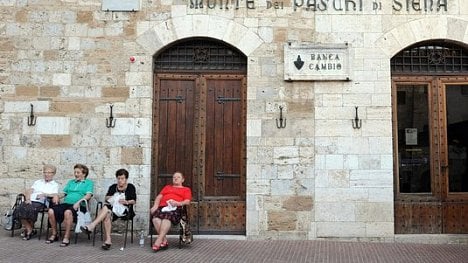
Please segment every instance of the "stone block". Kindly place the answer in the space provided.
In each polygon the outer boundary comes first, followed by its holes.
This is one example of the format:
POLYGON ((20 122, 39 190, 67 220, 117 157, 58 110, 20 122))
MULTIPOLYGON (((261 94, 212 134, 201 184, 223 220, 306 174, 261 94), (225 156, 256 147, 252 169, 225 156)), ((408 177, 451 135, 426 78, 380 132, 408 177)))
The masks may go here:
POLYGON ((65 73, 56 73, 52 75, 54 76, 53 77, 52 84, 56 86, 70 86, 71 84, 71 74, 65 73))
POLYGON ((82 111, 82 103, 80 102, 60 101, 55 101, 57 102, 52 102, 50 106, 50 110, 51 112, 62 113, 78 113, 82 111))
POLYGON ((102 97, 111 97, 124 98, 128 98, 129 96, 129 89, 126 87, 105 87, 101 89, 102 95, 102 97))
POLYGON ((379 203, 367 202, 362 203, 356 203, 356 221, 365 222, 391 222, 394 220, 393 207, 392 203, 387 203, 383 202, 379 203))
POLYGON ((262 134, 262 121, 259 119, 251 119, 247 120, 247 136, 252 137, 260 137, 262 134))
POLYGON ((247 192, 253 194, 266 195, 270 194, 270 184, 269 180, 264 180, 256 179, 250 180, 251 179, 247 180, 247 192))
POLYGON ((297 216, 295 212, 285 212, 269 211, 268 214, 268 230, 271 231, 292 231, 296 230, 297 216))
MULTIPOLYGON (((35 130, 35 133, 41 135, 69 135, 70 123, 70 119, 66 117, 51 117, 41 116, 39 117, 38 117, 36 122, 36 126, 33 126, 35 130)), ((26 126, 26 123, 23 125, 26 126)))
POLYGON ((115 127, 111 129, 111 134, 115 136, 118 135, 134 135, 135 133, 135 119, 131 118, 122 118, 118 117, 117 112, 117 111, 114 106, 114 110, 115 123, 115 127))
MULTIPOLYGON (((70 135, 57 136, 57 135, 52 136, 48 135, 42 135, 40 143, 41 147, 48 148, 61 148, 70 147, 71 145, 71 139, 70 135)), ((96 145, 96 142, 95 144, 92 145, 96 145)))
POLYGON ((299 154, 298 147, 291 146, 289 147, 277 147, 273 148, 274 163, 277 164, 295 164, 299 163, 299 154))
POLYGON ((32 86, 17 86, 16 89, 16 95, 18 96, 22 96, 37 97, 38 95, 38 91, 39 91, 38 87, 32 86))
POLYGON ((122 152, 121 157, 121 163, 125 165, 133 164, 135 165, 139 164, 143 164, 143 153, 142 148, 136 147, 126 147, 121 149, 122 152))
POLYGON ((76 21, 77 23, 88 24, 93 24, 94 22, 94 17, 93 12, 89 11, 80 11, 76 12, 76 21))
POLYGON ((393 170, 353 170, 350 174, 350 183, 351 187, 393 187, 393 170))
POLYGON ((359 169, 366 170, 379 170, 381 167, 381 157, 378 155, 360 155, 358 156, 359 160, 359 169))
POLYGON ((371 202, 385 202, 389 204, 392 204, 394 199, 394 194, 392 185, 387 187, 383 187, 371 188, 365 190, 368 191, 368 201, 371 202))
MULTIPOLYGON (((125 84, 128 85, 149 85, 152 78, 151 78, 147 76, 151 74, 150 72, 127 72, 125 75, 125 84)), ((105 83, 107 84, 102 84, 105 85, 109 85, 112 83, 105 83)))
POLYGON ((288 197, 283 201, 282 208, 286 210, 287 211, 308 211, 312 210, 313 206, 313 198, 310 196, 291 196, 289 197, 288 197))
POLYGON ((364 237, 366 234, 366 224, 359 222, 316 222, 316 228, 317 238, 326 238, 337 237, 341 238, 354 237, 364 237))
POLYGON ((385 237, 390 238, 394 237, 394 223, 393 221, 391 222, 370 222, 366 223, 366 236, 369 237, 378 237, 380 238, 385 237))
POLYGON ((343 164, 344 160, 343 155, 338 155, 335 154, 331 155, 326 155, 325 158, 325 168, 328 169, 334 170, 337 169, 343 169, 343 164))
POLYGON ((291 180, 285 180, 271 180, 271 186, 270 184, 271 190, 271 194, 274 195, 290 195, 294 194, 295 182, 291 180))
POLYGON ((316 199, 315 206, 315 218, 317 222, 352 222, 356 221, 355 208, 355 203, 351 202, 341 202, 337 203, 333 202, 322 202, 316 199))
POLYGON ((39 94, 39 96, 44 97, 50 97, 48 98, 58 97, 60 94, 60 89, 59 87, 49 86, 43 86, 45 87, 40 87, 39 94))

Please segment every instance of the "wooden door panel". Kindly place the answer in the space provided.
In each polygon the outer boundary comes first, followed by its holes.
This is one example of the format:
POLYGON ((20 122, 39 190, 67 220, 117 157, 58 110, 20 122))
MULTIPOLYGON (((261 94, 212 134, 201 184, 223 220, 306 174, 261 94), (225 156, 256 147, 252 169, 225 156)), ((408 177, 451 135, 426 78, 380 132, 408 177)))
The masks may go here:
POLYGON ((443 232, 449 234, 464 234, 468 233, 468 203, 465 201, 461 201, 459 202, 455 202, 445 203, 443 207, 443 217, 447 220, 444 220, 443 228, 443 232))
POLYGON ((245 140, 244 135, 245 131, 242 118, 244 101, 242 91, 243 86, 242 79, 212 79, 208 78, 206 81, 207 85, 206 127, 205 176, 205 197, 237 198, 241 198, 243 192, 242 177, 246 176, 243 170, 243 150, 245 147, 245 140))
POLYGON ((431 234, 440 234, 442 229, 441 227, 442 221, 441 215, 442 207, 440 203, 430 202, 395 202, 395 234, 418 234, 422 233, 431 234))
POLYGON ((158 149, 158 157, 157 161, 158 165, 158 174, 157 191, 159 192, 166 184, 170 184, 172 180, 172 174, 176 171, 181 171, 185 176, 185 185, 193 188, 193 178, 192 174, 193 162, 193 143, 194 139, 193 135, 194 121, 194 109, 196 86, 196 78, 192 77, 172 75, 163 75, 158 78, 159 97, 158 110, 158 141, 157 145, 158 149))
POLYGON ((246 88, 245 75, 207 75, 202 78, 206 88, 205 133, 203 160, 204 158, 203 182, 200 186, 201 197, 197 205, 200 216, 198 220, 199 232, 245 234, 245 128, 245 108, 246 88))
POLYGON ((200 233, 233 234, 245 234, 245 221, 246 223, 245 213, 246 209, 245 202, 239 201, 227 201, 223 201, 201 202, 198 207, 200 215, 199 225, 198 225, 200 233))

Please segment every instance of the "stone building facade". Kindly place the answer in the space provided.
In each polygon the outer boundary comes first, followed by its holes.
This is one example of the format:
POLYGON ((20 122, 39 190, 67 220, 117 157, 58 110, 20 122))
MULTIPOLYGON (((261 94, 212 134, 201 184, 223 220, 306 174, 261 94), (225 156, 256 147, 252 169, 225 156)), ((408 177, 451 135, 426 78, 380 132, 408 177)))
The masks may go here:
MULTIPOLYGON (((108 185, 114 181, 114 171, 122 167, 130 171, 130 181, 138 187, 137 223, 140 228, 148 227, 148 212, 155 194, 153 149, 159 143, 154 133, 155 80, 154 62, 156 55, 180 40, 199 38, 216 40, 238 50, 246 57, 245 180, 245 235, 251 239, 302 239, 393 240, 395 235, 395 174, 392 116, 392 84, 391 59, 401 51, 419 42, 439 39, 451 41, 468 49, 468 2, 463 0, 383 0, 379 1, 363 0, 292 0, 276 1, 254 0, 223 1, 179 0, 103 1, 97 0, 0 0, 0 93, 1 167, 0 206, 9 207, 15 195, 39 177, 43 162, 58 166, 57 178, 62 184, 72 177, 72 168, 75 163, 84 163, 91 168, 90 178, 95 181, 97 197, 102 197, 108 185), (323 74, 311 71, 310 75, 285 78, 285 71, 295 72, 286 61, 301 61, 287 55, 288 44, 304 45, 308 48, 345 46, 348 73, 345 78, 313 79, 323 74), (105 127, 111 104, 116 122, 114 128, 105 127), (287 125, 277 129, 280 107, 287 125), (356 111, 361 121, 362 128, 353 128, 356 111), (28 126, 28 118, 32 113, 36 118, 35 126, 28 126)), ((316 56, 328 54, 321 48, 316 56)))

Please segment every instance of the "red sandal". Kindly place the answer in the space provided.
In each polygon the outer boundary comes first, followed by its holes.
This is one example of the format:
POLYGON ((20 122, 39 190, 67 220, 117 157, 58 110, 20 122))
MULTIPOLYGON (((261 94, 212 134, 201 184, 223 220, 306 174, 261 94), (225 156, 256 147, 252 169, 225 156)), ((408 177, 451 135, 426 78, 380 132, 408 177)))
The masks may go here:
POLYGON ((160 245, 160 249, 168 249, 169 245, 167 241, 165 242, 164 242, 160 245))
POLYGON ((157 252, 162 249, 161 245, 159 245, 153 244, 152 248, 153 252, 157 252))

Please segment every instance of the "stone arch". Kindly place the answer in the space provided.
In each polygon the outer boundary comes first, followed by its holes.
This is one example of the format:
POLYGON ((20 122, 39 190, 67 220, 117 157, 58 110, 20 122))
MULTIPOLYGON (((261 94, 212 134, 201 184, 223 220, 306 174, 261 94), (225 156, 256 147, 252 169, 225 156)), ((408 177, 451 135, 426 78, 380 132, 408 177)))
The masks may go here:
POLYGON ((447 39, 462 44, 468 39, 468 21, 459 18, 451 17, 430 17, 411 21, 394 28, 381 36, 376 42, 377 46, 379 46, 386 55, 390 58, 405 48, 415 43, 427 40, 438 39, 447 39))
POLYGON ((250 54, 263 43, 263 40, 255 33, 244 26, 229 19, 217 16, 201 15, 185 16, 175 17, 155 25, 137 37, 136 42, 142 46, 149 54, 154 55, 159 50, 170 43, 181 39, 193 37, 209 37, 223 41, 237 48, 247 56, 250 54))

